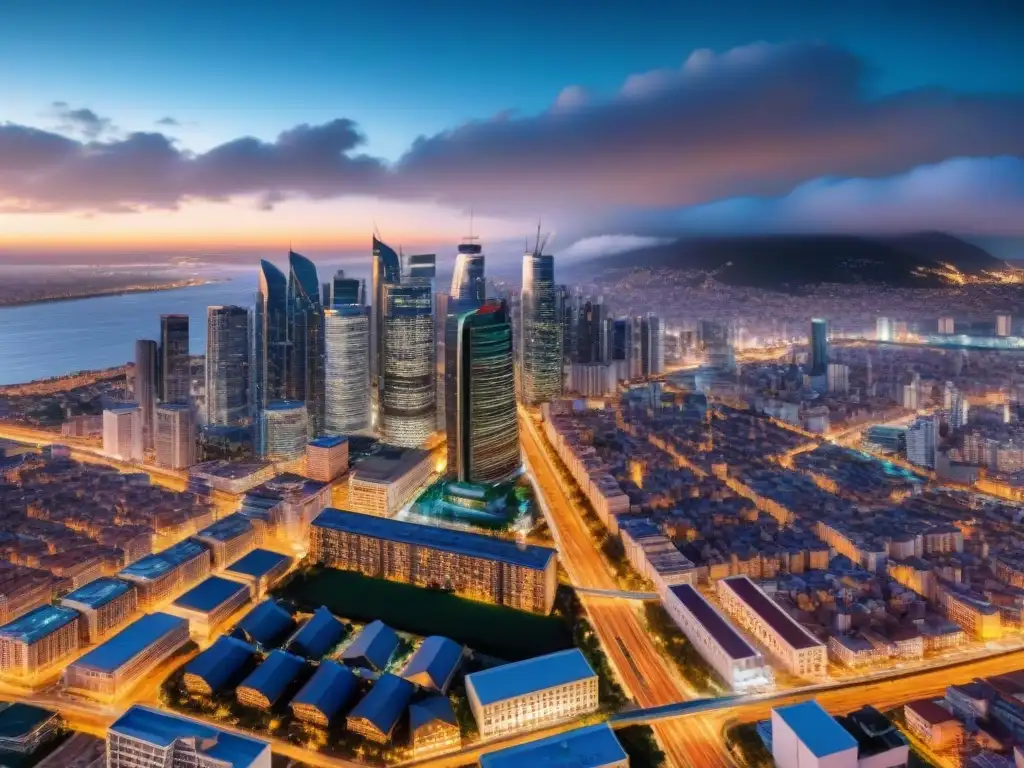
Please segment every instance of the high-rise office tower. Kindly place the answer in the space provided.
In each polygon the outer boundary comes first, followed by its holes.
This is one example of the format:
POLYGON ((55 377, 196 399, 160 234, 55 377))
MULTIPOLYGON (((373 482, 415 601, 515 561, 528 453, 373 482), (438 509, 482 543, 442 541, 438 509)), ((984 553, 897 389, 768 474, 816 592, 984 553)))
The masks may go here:
POLYGON ((196 463, 196 433, 195 422, 190 406, 183 404, 163 404, 156 407, 155 420, 155 440, 156 462, 158 466, 178 470, 187 469, 196 463))
POLYGON ((829 361, 828 346, 828 330, 827 321, 823 319, 813 319, 811 323, 810 340, 810 376, 821 376, 826 375, 829 361))
POLYGON ((452 298, 462 302, 471 302, 463 305, 468 308, 479 306, 483 303, 486 294, 485 281, 485 256, 482 251, 482 246, 472 242, 466 242, 458 246, 457 258, 453 275, 450 294, 452 298))
POLYGON ((142 415, 140 407, 135 403, 122 403, 103 411, 103 452, 108 456, 125 461, 140 461, 144 460, 142 429, 142 415))
POLYGON ((365 305, 365 287, 362 281, 356 278, 346 278, 343 270, 338 270, 332 280, 330 302, 324 304, 325 308, 350 305, 365 305))
POLYGON ((366 307, 356 304, 346 304, 325 311, 325 430, 328 434, 345 435, 367 431, 371 425, 371 409, 369 356, 369 313, 366 307))
POLYGON ((210 306, 207 311, 207 348, 205 369, 207 420, 209 424, 229 426, 243 424, 250 416, 249 400, 250 390, 250 323, 249 312, 241 306, 210 306))
POLYGON ((288 309, 288 324, 291 352, 289 398, 306 403, 311 436, 322 434, 324 413, 324 354, 323 313, 319 282, 315 266, 309 259, 295 252, 289 252, 288 309))
POLYGON ((159 392, 160 400, 166 403, 188 403, 191 385, 191 376, 189 350, 189 316, 179 314, 161 315, 160 363, 159 361, 161 384, 159 392))
POLYGON ((934 469, 936 463, 936 453, 938 426, 934 416, 924 416, 916 419, 908 428, 906 434, 906 442, 907 460, 916 465, 934 469))
POLYGON ((520 461, 512 330, 507 304, 503 301, 484 303, 481 308, 462 314, 458 320, 457 365, 457 402, 454 419, 450 419, 448 437, 449 469, 461 482, 492 483, 507 479, 519 469, 520 461))
POLYGON ((406 272, 409 278, 433 280, 436 276, 436 254, 416 254, 408 257, 406 264, 407 268, 406 272))
POLYGON ((580 363, 599 363, 606 362, 608 358, 607 341, 607 318, 602 298, 596 300, 588 299, 580 303, 575 325, 576 331, 575 335, 576 339, 574 361, 580 363))
POLYGON ((376 403, 378 422, 380 415, 380 401, 383 382, 383 330, 385 310, 384 290, 386 285, 395 285, 401 281, 401 262, 397 252, 377 238, 373 237, 371 288, 372 298, 370 331, 371 335, 371 391, 376 403))
POLYGON ((522 280, 522 329, 521 369, 523 401, 532 406, 549 401, 561 395, 562 391, 563 358, 562 319, 559 314, 559 304, 554 275, 554 257, 549 254, 543 254, 539 246, 534 252, 524 254, 522 280))
POLYGON ((259 442, 261 458, 267 461, 290 461, 302 457, 305 453, 309 432, 306 404, 298 401, 276 401, 268 404, 261 415, 259 427, 262 433, 259 442))
POLYGON ((582 307, 582 298, 577 294, 572 294, 568 286, 563 284, 556 288, 558 299, 559 315, 562 326, 563 352, 563 362, 568 363, 577 361, 578 351, 579 318, 582 307))
POLYGON ((151 450, 153 446, 153 429, 158 377, 158 343, 153 340, 140 339, 135 342, 135 400, 139 404, 141 412, 144 450, 151 450))
POLYGON ((283 399, 286 395, 288 387, 288 364, 290 356, 288 330, 288 301, 287 278, 275 265, 262 259, 259 274, 259 286, 256 298, 253 322, 252 387, 253 391, 251 401, 253 409, 257 412, 265 408, 268 402, 283 399))
POLYGON ((386 443, 404 447, 419 447, 436 429, 435 343, 432 284, 430 280, 413 279, 400 284, 384 285, 384 315, 382 329, 382 384, 379 405, 379 431, 386 443))
POLYGON ((640 318, 639 322, 640 334, 640 375, 646 377, 661 374, 664 370, 664 339, 663 328, 660 318, 653 314, 649 314, 640 318))

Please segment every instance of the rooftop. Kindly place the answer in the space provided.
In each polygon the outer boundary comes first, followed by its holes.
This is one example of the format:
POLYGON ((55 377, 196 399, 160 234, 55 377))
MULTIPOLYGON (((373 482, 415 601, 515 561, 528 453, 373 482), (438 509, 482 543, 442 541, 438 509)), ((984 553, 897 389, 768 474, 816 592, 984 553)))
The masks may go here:
POLYGON ((329 508, 320 514, 313 522, 314 526, 404 543, 422 546, 453 553, 499 561, 538 570, 544 569, 555 554, 555 549, 533 545, 521 546, 515 542, 484 535, 412 523, 329 508))
POLYGON ((340 710, 355 693, 358 685, 358 679, 350 669, 332 660, 322 661, 313 676, 302 688, 292 700, 291 705, 304 704, 319 710, 329 719, 340 710))
POLYGON ((949 711, 944 708, 931 699, 922 699, 905 704, 905 708, 910 710, 927 722, 931 725, 936 725, 958 719, 949 711))
POLYGON ((304 665, 303 659, 281 650, 274 650, 266 658, 239 686, 252 689, 264 695, 272 705, 280 697, 290 683, 295 680, 304 665))
POLYGON ((252 524, 250 519, 236 512, 225 517, 213 523, 195 534, 197 538, 209 538, 219 542, 226 542, 251 530, 252 524))
POLYGON ((296 401, 282 400, 280 401, 274 401, 267 404, 264 410, 271 411, 288 411, 304 409, 305 407, 305 403, 301 401, 296 401))
POLYGON ((204 723, 135 704, 110 727, 110 731, 149 743, 165 749, 181 739, 192 738, 201 753, 225 763, 232 768, 247 768, 254 765, 261 756, 269 753, 270 747, 266 742, 218 729, 204 723))
POLYGON ((731 658, 735 660, 756 657, 758 653, 743 637, 726 618, 721 615, 693 586, 685 584, 670 587, 670 591, 708 632, 731 658))
POLYGON ((203 475, 231 480, 245 478, 263 471, 272 466, 268 462, 254 461, 236 461, 216 460, 195 465, 190 470, 190 474, 203 475))
POLYGON ((458 721, 451 702, 447 696, 436 694, 412 704, 409 709, 410 721, 410 730, 414 731, 418 728, 430 723, 440 721, 458 728, 458 721))
POLYGON ((734 591, 744 603, 774 630, 793 648, 804 649, 822 645, 821 641, 814 637, 783 610, 746 576, 736 576, 721 580, 734 591))
POLYGON ((134 585, 113 577, 101 577, 88 583, 66 595, 62 600, 78 602, 93 608, 98 608, 112 601, 118 597, 135 588, 134 585))
POLYGON ((361 699, 349 714, 351 718, 364 719, 371 723, 379 732, 386 734, 390 733, 402 715, 415 690, 414 686, 407 681, 394 675, 385 673, 375 683, 368 694, 361 699))
POLYGON ((342 655, 343 660, 359 663, 364 661, 374 669, 381 670, 386 666, 397 649, 400 641, 395 631, 381 621, 377 620, 365 626, 356 638, 344 651, 342 655))
POLYGON ((262 549, 255 549, 225 568, 226 571, 256 578, 266 575, 285 562, 290 562, 291 558, 285 555, 262 549))
POLYGON ((271 646, 294 627, 293 616, 273 599, 265 599, 246 614, 235 629, 235 633, 243 635, 245 639, 257 643, 263 647, 271 646))
POLYGON ((432 636, 425 639, 409 660, 401 674, 402 677, 416 684, 444 691, 462 658, 463 649, 461 645, 447 638, 439 636, 432 636))
POLYGON ((40 726, 57 716, 55 712, 39 707, 19 702, 8 704, 0 704, 0 739, 17 739, 29 735, 40 726))
POLYGON ((108 640, 73 662, 74 666, 86 667, 105 673, 113 673, 141 653, 158 640, 177 628, 184 626, 187 632, 187 620, 164 613, 154 613, 145 615, 126 627, 108 640))
POLYGON ((344 625, 325 607, 321 605, 292 638, 288 646, 291 651, 299 655, 313 659, 320 658, 342 639, 345 633, 344 625))
POLYGON ((814 756, 821 758, 851 749, 857 750, 858 744, 855 738, 845 729, 814 700, 810 700, 796 704, 772 709, 773 713, 779 716, 792 730, 814 756))
POLYGON ((249 595, 249 587, 237 581, 214 576, 208 578, 182 595, 173 602, 174 606, 183 609, 209 613, 242 592, 249 595))
POLYGON ((375 454, 365 459, 354 466, 351 473, 353 479, 371 482, 383 483, 392 481, 400 477, 422 461, 429 459, 430 455, 428 451, 415 448, 400 448, 392 446, 384 446, 375 454))
POLYGON ((627 760, 627 756, 608 724, 596 724, 482 755, 479 760, 481 768, 519 768, 525 764, 535 768, 597 768, 627 760))
POLYGON ((43 605, 23 615, 0 628, 0 636, 31 644, 36 642, 79 618, 79 613, 71 608, 60 607, 51 605, 43 605))
POLYGON ((215 693, 222 687, 255 655, 255 649, 247 643, 234 637, 220 636, 210 647, 198 655, 185 666, 185 672, 202 678, 215 693))
POLYGON ((123 569, 119 574, 129 578, 148 581, 157 579, 178 566, 208 551, 204 545, 198 542, 187 539, 160 552, 145 556, 123 569))
POLYGON ((473 688, 482 706, 596 676, 580 649, 574 648, 505 665, 470 674, 466 677, 467 687, 473 688))
POLYGON ((310 441, 309 445, 316 448, 323 448, 327 449, 337 447, 348 442, 348 438, 344 436, 324 436, 310 441))

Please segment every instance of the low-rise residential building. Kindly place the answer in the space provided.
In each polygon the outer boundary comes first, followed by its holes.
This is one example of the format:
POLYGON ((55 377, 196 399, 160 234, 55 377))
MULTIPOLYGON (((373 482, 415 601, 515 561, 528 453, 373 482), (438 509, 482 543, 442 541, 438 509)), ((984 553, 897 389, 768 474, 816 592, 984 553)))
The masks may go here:
POLYGON ((561 722, 595 711, 598 707, 598 678, 579 649, 572 649, 472 673, 465 678, 469 702, 482 738, 525 732, 561 722))
POLYGON ((101 641, 131 618, 137 609, 137 587, 129 582, 114 578, 104 577, 95 580, 65 596, 61 601, 62 606, 76 610, 82 616, 79 625, 83 643, 88 644, 101 641))
POLYGON ((197 541, 185 540, 158 553, 141 558, 120 571, 118 577, 135 584, 138 589, 138 608, 145 610, 158 605, 176 593, 194 584, 209 575, 211 567, 211 553, 207 547, 197 541))
POLYGON ((697 585, 698 572, 696 567, 655 524, 648 519, 642 518, 635 520, 619 520, 619 529, 621 540, 627 557, 639 574, 652 582, 660 594, 664 594, 670 587, 680 584, 697 585))
POLYGON ((1002 621, 1000 612, 996 607, 984 600, 961 593, 944 584, 940 584, 936 593, 936 600, 945 615, 977 639, 986 640, 998 638, 1002 633, 1002 621))
POLYGON ((357 676, 347 667, 329 659, 321 662, 311 678, 291 701, 290 706, 294 716, 297 720, 324 728, 329 727, 332 721, 355 696, 358 684, 357 676))
POLYGON ((293 562, 293 558, 265 549, 254 549, 226 567, 222 573, 224 577, 239 581, 248 585, 253 599, 260 599, 265 596, 269 589, 287 573, 293 562))
POLYGON ((0 628, 0 673, 13 677, 28 678, 49 670, 74 653, 79 648, 79 614, 74 609, 47 605, 34 609, 0 628))
POLYGON ((240 683, 236 689, 236 698, 240 704, 265 711, 270 709, 280 698, 290 684, 296 679, 303 669, 305 663, 301 658, 281 650, 273 650, 253 672, 240 683))
POLYGON ((348 730, 378 743, 387 743, 404 712, 415 691, 415 686, 402 678, 386 673, 378 678, 369 692, 359 701, 346 718, 346 726, 348 730))
POLYGON ((412 500, 418 491, 429 479, 433 471, 433 460, 430 452, 420 449, 387 446, 375 455, 363 460, 352 468, 348 481, 349 505, 352 511, 383 517, 391 517, 412 500))
POLYGON ((247 586, 232 580, 214 576, 208 578, 175 600, 168 608, 168 612, 188 620, 191 633, 205 639, 223 622, 237 610, 249 601, 250 593, 247 586))
POLYGON ((211 696, 225 689, 232 680, 237 680, 239 675, 252 660, 256 652, 255 648, 242 640, 228 636, 220 636, 212 645, 189 662, 185 667, 183 682, 185 689, 193 695, 211 696))
POLYGON ((223 568, 252 550, 256 544, 256 534, 249 518, 239 513, 232 513, 199 531, 192 537, 210 549, 213 569, 223 568))
POLYGON ((460 727, 451 702, 447 696, 436 694, 411 704, 409 708, 409 745, 415 758, 442 754, 459 749, 462 744, 460 727))
POLYGON ((959 746, 964 738, 963 724, 955 715, 931 699, 923 699, 904 704, 904 716, 908 729, 936 751, 942 751, 959 746))

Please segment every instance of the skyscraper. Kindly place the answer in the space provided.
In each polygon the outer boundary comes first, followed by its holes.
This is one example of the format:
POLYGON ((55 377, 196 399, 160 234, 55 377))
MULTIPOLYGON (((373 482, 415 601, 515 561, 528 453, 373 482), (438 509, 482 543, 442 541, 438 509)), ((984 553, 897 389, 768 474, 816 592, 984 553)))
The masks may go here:
POLYGON ((645 377, 657 375, 664 372, 664 332, 661 320, 657 315, 649 314, 640 318, 639 322, 640 334, 640 374, 645 377))
POLYGON ((481 308, 465 313, 458 320, 457 341, 457 403, 454 416, 448 423, 449 470, 462 482, 493 483, 506 479, 518 470, 520 461, 511 318, 505 301, 485 303, 481 308))
POLYGON ((206 394, 207 422, 216 425, 239 425, 249 418, 250 364, 249 312, 241 306, 210 306, 207 312, 206 394))
POLYGON ((159 393, 160 401, 167 403, 188 403, 191 383, 189 348, 189 315, 171 314, 161 316, 160 363, 160 375, 161 383, 159 393))
POLYGON ((140 461, 144 460, 142 440, 142 416, 140 407, 134 403, 123 403, 103 411, 103 451, 106 455, 125 461, 140 461))
POLYGON ((563 352, 563 362, 570 363, 578 360, 579 330, 579 317, 582 311, 582 297, 578 294, 572 294, 568 286, 563 284, 558 286, 556 290, 558 298, 559 315, 562 326, 563 352))
POLYGON ((136 341, 135 350, 135 399, 140 406, 142 423, 142 436, 144 450, 151 450, 153 446, 154 409, 156 402, 158 375, 158 343, 153 340, 140 339, 136 341))
POLYGON ((253 322, 252 389, 251 405, 257 412, 265 408, 268 402, 283 399, 286 395, 288 387, 288 363, 290 356, 288 330, 288 297, 286 276, 270 262, 262 259, 259 274, 259 288, 257 292, 253 322))
POLYGON ((332 280, 332 289, 330 303, 325 304, 325 308, 348 305, 365 304, 365 288, 362 281, 355 278, 346 278, 343 270, 338 270, 332 280))
POLYGON ((383 330, 385 310, 384 289, 386 285, 399 284, 401 277, 401 263, 398 255, 394 250, 374 236, 373 238, 371 288, 372 298, 370 331, 371 335, 371 384, 372 396, 376 398, 379 418, 383 371, 383 330))
POLYGON ((321 302, 320 286, 315 266, 309 259, 295 252, 289 252, 288 311, 288 326, 291 350, 289 398, 306 403, 311 436, 322 434, 324 414, 324 356, 323 309, 321 302))
POLYGON ((433 280, 436 276, 436 254, 416 254, 408 257, 407 264, 407 273, 409 278, 416 278, 433 280))
POLYGON ((369 366, 369 315, 367 307, 347 303, 325 311, 325 430, 328 434, 343 435, 366 431, 371 425, 370 371, 369 366))
POLYGON ((826 376, 829 361, 828 346, 828 332, 827 321, 823 319, 813 319, 811 323, 810 342, 810 376, 826 376))
POLYGON ((606 332, 607 327, 605 310, 602 300, 588 299, 580 303, 579 311, 576 318, 576 339, 574 361, 581 363, 595 363, 606 362, 608 356, 606 332))
POLYGON ((432 281, 416 279, 399 284, 387 284, 383 286, 384 315, 382 327, 382 385, 379 404, 379 430, 385 442, 404 447, 418 447, 436 430, 435 348, 432 281))
POLYGON ((304 455, 309 433, 307 410, 305 403, 297 401, 275 401, 268 404, 261 415, 259 426, 262 433, 259 441, 261 458, 268 461, 289 461, 297 459, 304 455))
POLYGON ((162 404, 156 408, 155 419, 155 439, 156 461, 158 466, 179 470, 190 468, 196 461, 196 436, 195 421, 189 405, 181 404, 162 404))
POLYGON ((482 246, 472 242, 466 242, 458 246, 457 258, 453 275, 450 294, 452 298, 461 302, 471 302, 464 305, 468 308, 480 306, 485 298, 485 257, 482 251, 482 246))
POLYGON ((536 405, 558 397, 562 391, 563 349, 562 338, 562 325, 554 276, 554 257, 549 254, 543 254, 538 246, 534 252, 524 254, 522 280, 522 346, 521 351, 523 400, 530 405, 536 405))

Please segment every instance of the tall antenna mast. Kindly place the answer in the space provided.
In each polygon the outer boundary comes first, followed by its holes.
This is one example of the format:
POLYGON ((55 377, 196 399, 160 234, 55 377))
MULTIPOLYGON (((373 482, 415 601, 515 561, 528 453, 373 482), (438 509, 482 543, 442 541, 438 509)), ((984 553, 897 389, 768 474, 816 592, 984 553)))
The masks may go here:
POLYGON ((471 243, 479 240, 479 237, 476 237, 473 233, 474 212, 471 206, 470 215, 470 220, 469 235, 464 237, 464 239, 467 243, 471 243))
POLYGON ((538 219, 537 233, 535 247, 534 251, 534 255, 539 256, 541 255, 540 250, 541 226, 541 221, 542 220, 538 219))

